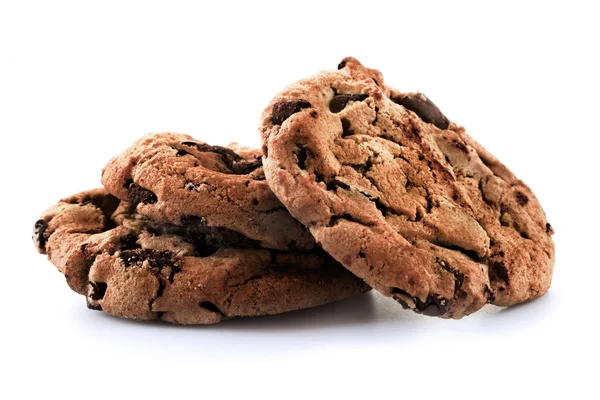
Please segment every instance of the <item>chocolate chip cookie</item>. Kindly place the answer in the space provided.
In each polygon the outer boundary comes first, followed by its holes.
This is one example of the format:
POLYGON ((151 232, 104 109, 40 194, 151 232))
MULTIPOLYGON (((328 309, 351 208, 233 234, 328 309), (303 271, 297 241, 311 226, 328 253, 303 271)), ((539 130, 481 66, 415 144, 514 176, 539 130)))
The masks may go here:
POLYGON ((33 240, 40 253, 48 254, 50 260, 65 276, 70 288, 87 298, 88 307, 116 316, 144 320, 159 319, 179 324, 209 324, 233 317, 273 314, 320 305, 367 291, 368 287, 322 251, 296 252, 240 247, 238 241, 247 239, 227 229, 202 226, 184 227, 155 222, 136 213, 133 205, 119 200, 102 189, 98 189, 80 193, 65 199, 46 211, 34 227, 33 240))
POLYGON ((345 58, 336 71, 324 72, 294 84, 277 95, 264 111, 261 122, 265 174, 270 187, 292 215, 308 227, 318 243, 348 269, 383 294, 420 313, 450 318, 459 318, 474 312, 487 303, 505 306, 527 301, 543 295, 550 286, 554 262, 553 230, 532 191, 501 163, 451 121, 424 94, 400 92, 387 87, 379 71, 366 68, 353 58, 345 58))
POLYGON ((235 145, 231 148, 211 145, 195 140, 191 136, 169 133, 146 135, 123 153, 110 161, 103 171, 102 183, 111 194, 136 206, 139 213, 159 222, 183 226, 202 225, 209 227, 225 228, 238 233, 261 247, 282 250, 308 250, 314 247, 314 240, 307 229, 294 219, 271 191, 264 176, 260 151, 235 145))

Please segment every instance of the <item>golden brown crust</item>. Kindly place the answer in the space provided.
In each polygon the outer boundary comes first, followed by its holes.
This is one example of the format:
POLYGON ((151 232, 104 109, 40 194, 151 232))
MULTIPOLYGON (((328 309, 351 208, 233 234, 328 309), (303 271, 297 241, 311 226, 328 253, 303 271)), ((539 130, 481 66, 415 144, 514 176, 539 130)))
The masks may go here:
POLYGON ((69 197, 47 210, 36 224, 35 241, 39 251, 48 254, 49 258, 64 275, 70 287, 86 297, 89 308, 102 310, 111 315, 142 320, 159 319, 180 324, 209 324, 233 317, 273 314, 320 305, 367 291, 368 286, 347 271, 322 251, 298 252, 232 247, 222 243, 230 239, 226 232, 214 229, 202 231, 195 227, 184 228, 155 222, 136 213, 130 204, 118 200, 101 188, 69 197))
POLYGON ((544 212, 529 188, 446 117, 422 94, 402 93, 387 87, 378 71, 365 68, 354 58, 345 58, 338 71, 324 72, 294 84, 276 96, 263 113, 260 129, 263 144, 264 168, 269 185, 292 215, 308 227, 319 244, 352 272, 384 294, 419 312, 455 318, 470 314, 489 302, 499 305, 509 305, 531 300, 544 294, 550 285, 554 260, 554 246, 544 212))
POLYGON ((225 228, 235 231, 258 243, 261 247, 282 250, 298 249, 307 250, 314 247, 314 241, 308 230, 292 218, 272 192, 264 179, 260 155, 258 151, 232 144, 239 154, 231 148, 207 145, 187 135, 167 133, 145 135, 131 147, 110 161, 103 171, 102 182, 109 192, 120 199, 136 203, 138 212, 159 222, 183 225, 192 218, 212 227, 225 228))

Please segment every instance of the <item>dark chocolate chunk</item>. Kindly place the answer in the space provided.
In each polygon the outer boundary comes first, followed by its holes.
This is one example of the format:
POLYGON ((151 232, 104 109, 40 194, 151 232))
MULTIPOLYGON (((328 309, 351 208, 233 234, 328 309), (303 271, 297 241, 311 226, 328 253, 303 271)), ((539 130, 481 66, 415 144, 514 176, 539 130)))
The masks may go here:
POLYGON ((455 289, 454 287, 455 294, 460 290, 464 282, 464 274, 452 268, 452 267, 448 262, 443 260, 439 258, 436 258, 436 262, 441 266, 441 268, 450 273, 454 276, 455 280, 455 289))
POLYGON ((180 143, 183 145, 191 147, 195 147, 198 151, 203 152, 210 152, 218 154, 228 159, 230 163, 234 161, 242 160, 242 157, 240 156, 234 151, 226 147, 209 145, 205 143, 201 143, 189 141, 180 143))
POLYGON ((94 282, 90 281, 89 283, 90 287, 88 293, 89 298, 93 300, 102 300, 106 292, 107 288, 107 283, 101 282, 94 282))
POLYGON ((330 111, 334 113, 338 113, 344 109, 349 101, 361 101, 365 100, 368 96, 367 94, 337 94, 332 99, 329 104, 330 111))
POLYGON ((232 164, 231 168, 235 174, 248 174, 252 172, 256 169, 262 166, 262 158, 258 158, 258 159, 250 161, 246 160, 242 160, 238 162, 232 164))
MULTIPOLYGON (((495 301, 496 297, 492 290, 488 287, 486 285, 485 292, 487 295, 488 302, 492 303, 495 301)), ((505 288, 500 288, 500 291, 503 291, 504 289, 505 288)))
POLYGON ((47 222, 41 219, 35 222, 33 230, 32 239, 37 250, 41 253, 45 251, 45 247, 46 239, 44 235, 45 231, 47 228, 47 222))
POLYGON ((354 132, 351 128, 350 121, 344 118, 342 118, 341 121, 343 130, 342 133, 342 138, 353 135, 355 133, 354 132))
POLYGON ((172 252, 164 250, 146 249, 136 249, 132 250, 125 250, 121 252, 120 257, 126 268, 137 267, 141 267, 146 260, 150 267, 160 269, 167 267, 171 267, 176 268, 177 261, 172 252))
POLYGON ((390 99, 400 105, 413 112, 426 123, 430 123, 441 129, 447 129, 449 125, 449 120, 446 118, 435 104, 425 96, 419 93, 411 93, 390 99))
POLYGON ((136 235, 132 234, 129 235, 124 237, 120 237, 120 246, 121 250, 130 250, 137 249, 141 247, 137 242, 138 238, 136 235))
POLYGON ((219 248, 229 246, 245 248, 255 248, 260 246, 258 242, 230 229, 217 227, 211 227, 207 225, 204 219, 199 217, 190 215, 181 217, 181 223, 182 227, 180 233, 186 242, 193 244, 196 250, 197 256, 204 257, 214 254, 219 248))
MULTIPOLYGON (((442 316, 448 312, 449 312, 451 303, 450 301, 431 293, 423 303, 421 300, 410 295, 406 292, 398 288, 391 288, 392 295, 396 294, 405 296, 411 298, 415 303, 415 310, 422 314, 430 316, 442 316)), ((398 296, 394 296, 392 297, 404 307, 402 308, 410 308, 405 300, 398 296)))
POLYGON ((416 298, 415 299, 416 308, 419 313, 429 316, 441 316, 445 314, 450 310, 450 306, 451 302, 445 299, 431 293, 427 298, 425 302, 420 301, 420 299, 416 298))
POLYGON ((505 264, 501 261, 497 261, 493 263, 492 263, 491 267, 494 275, 506 282, 508 282, 509 277, 507 268, 506 268, 505 264))
POLYGON ((454 141, 453 139, 453 143, 455 147, 466 154, 468 154, 468 149, 465 144, 461 141, 455 139, 454 141))
POLYGON ((308 156, 309 151, 306 147, 299 145, 296 153, 297 161, 299 168, 304 169, 306 169, 306 163, 308 156))
POLYGON ((272 115, 272 123, 275 125, 280 125, 292 115, 304 109, 312 107, 310 103, 306 101, 302 100, 294 100, 296 101, 281 102, 277 103, 273 106, 272 115))
POLYGON ((338 70, 344 68, 346 65, 346 61, 344 60, 339 63, 337 68, 338 70))
POLYGON ((546 232, 549 233, 553 234, 554 232, 554 230, 550 223, 547 223, 546 226, 546 232))
POLYGON ((90 299, 86 299, 86 304, 88 309, 100 311, 102 311, 102 307, 99 304, 97 305, 92 304, 89 300, 90 299))
POLYGON ((392 288, 391 291, 392 295, 392 298, 398 302, 402 307, 404 309, 411 309, 411 308, 402 297, 398 296, 400 295, 404 295, 402 296, 408 297, 414 300, 414 298, 406 292, 398 288, 392 288))
POLYGON ((519 205, 523 206, 527 204, 529 200, 527 196, 523 193, 519 191, 517 191, 516 194, 516 199, 519 205))
POLYGON ((136 206, 140 203, 149 204, 153 204, 157 202, 157 196, 153 192, 138 185, 134 183, 130 183, 128 187, 129 193, 129 199, 132 204, 136 206))

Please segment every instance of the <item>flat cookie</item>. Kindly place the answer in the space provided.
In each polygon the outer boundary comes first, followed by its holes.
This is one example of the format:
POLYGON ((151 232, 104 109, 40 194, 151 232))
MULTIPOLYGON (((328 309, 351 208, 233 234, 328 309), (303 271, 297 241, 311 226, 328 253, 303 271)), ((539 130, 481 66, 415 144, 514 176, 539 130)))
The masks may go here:
POLYGON ((142 320, 159 319, 179 324, 210 324, 234 317, 274 314, 325 304, 367 291, 369 286, 351 274, 322 251, 316 249, 307 253, 236 247, 238 239, 247 240, 236 233, 216 228, 201 230, 157 223, 136 213, 132 206, 115 198, 102 189, 98 189, 80 193, 65 199, 46 211, 34 227, 34 242, 39 252, 47 254, 52 263, 64 274, 69 285, 76 292, 86 296, 89 308, 102 310, 111 315, 142 320))
POLYGON ((241 147, 235 145, 231 148, 210 145, 194 140, 191 136, 169 133, 149 134, 139 140, 125 152, 111 160, 103 170, 102 183, 109 192, 120 199, 135 204, 139 213, 159 222, 185 226, 202 224, 211 227, 226 228, 241 234, 265 248, 284 250, 308 250, 314 247, 314 240, 306 228, 292 218, 270 189, 264 177, 260 151, 241 147))
POLYGON ((265 173, 270 187, 292 215, 308 227, 318 243, 339 262, 378 291, 397 300, 405 307, 427 315, 456 318, 475 312, 488 302, 502 306, 524 302, 542 296, 550 286, 554 262, 553 231, 533 193, 502 164, 466 134, 464 129, 449 121, 431 101, 421 94, 399 92, 386 87, 380 71, 365 68, 354 58, 345 58, 336 71, 324 72, 290 86, 275 97, 263 113, 260 129, 262 135, 265 173))

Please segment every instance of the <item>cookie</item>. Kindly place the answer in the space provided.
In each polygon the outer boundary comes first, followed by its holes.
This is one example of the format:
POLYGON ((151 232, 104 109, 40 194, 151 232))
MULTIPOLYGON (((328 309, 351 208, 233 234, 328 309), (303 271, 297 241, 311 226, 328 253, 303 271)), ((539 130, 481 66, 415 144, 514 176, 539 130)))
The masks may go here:
POLYGON ((240 247, 238 241, 247 238, 222 228, 186 227, 158 223, 136 213, 133 205, 120 201, 101 188, 80 193, 65 199, 46 211, 34 227, 33 240, 39 252, 48 255, 51 262, 64 274, 68 284, 76 292, 86 296, 88 307, 116 316, 141 320, 162 320, 179 324, 210 324, 234 317, 273 314, 316 306, 368 291, 368 286, 351 274, 322 251, 296 252, 240 247))
POLYGON ((506 306, 534 299, 544 294, 550 286, 554 262, 553 231, 532 191, 495 158, 466 134, 465 130, 452 122, 422 93, 400 93, 387 87, 379 71, 366 68, 353 58, 345 58, 336 71, 324 72, 290 86, 275 97, 263 113, 260 128, 262 138, 264 171, 270 187, 292 215, 309 228, 318 244, 353 273, 383 294, 420 313, 448 318, 459 318, 474 312, 487 303, 506 306))
POLYGON ((102 183, 109 192, 120 199, 128 201, 135 205, 139 213, 159 222, 183 226, 202 224, 210 227, 225 228, 241 234, 261 247, 280 250, 309 250, 315 246, 314 240, 306 228, 293 219, 269 188, 264 176, 260 151, 234 145, 230 148, 218 146, 211 146, 185 135, 168 133, 146 135, 123 153, 110 161, 103 171, 102 183))

